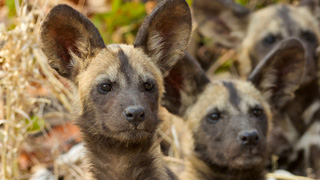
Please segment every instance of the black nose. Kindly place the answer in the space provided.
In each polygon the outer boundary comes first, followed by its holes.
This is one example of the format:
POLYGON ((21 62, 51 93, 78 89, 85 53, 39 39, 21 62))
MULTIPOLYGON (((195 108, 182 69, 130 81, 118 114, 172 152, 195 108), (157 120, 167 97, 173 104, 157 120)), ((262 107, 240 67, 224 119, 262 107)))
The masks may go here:
POLYGON ((124 113, 125 113, 126 118, 128 121, 129 122, 135 125, 136 126, 142 122, 145 118, 145 111, 143 107, 139 106, 130 106, 126 108, 124 113))
POLYGON ((243 131, 238 134, 238 138, 241 144, 246 145, 255 145, 259 143, 259 139, 260 139, 258 134, 256 130, 251 130, 253 131, 243 131))

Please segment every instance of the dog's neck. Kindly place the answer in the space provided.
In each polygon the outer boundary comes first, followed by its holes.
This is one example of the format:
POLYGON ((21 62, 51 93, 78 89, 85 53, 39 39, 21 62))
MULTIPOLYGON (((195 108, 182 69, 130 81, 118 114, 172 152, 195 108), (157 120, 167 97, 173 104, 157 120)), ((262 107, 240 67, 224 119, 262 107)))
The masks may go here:
POLYGON ((216 164, 205 162, 205 160, 198 155, 194 153, 188 157, 187 164, 186 172, 182 175, 182 179, 185 178, 185 179, 206 180, 264 180, 265 178, 265 172, 263 168, 263 166, 250 169, 240 170, 231 169, 227 167, 223 167, 216 164))
POLYGON ((156 169, 159 167, 154 167, 155 162, 157 159, 156 147, 152 145, 152 141, 134 144, 124 144, 111 139, 106 139, 102 137, 98 138, 98 137, 91 138, 84 134, 84 139, 86 146, 92 174, 95 179, 117 179, 121 180, 130 179, 146 179, 149 177, 154 177, 154 179, 157 179, 157 174, 156 169))
POLYGON ((88 126, 78 123, 78 124, 83 135, 83 139, 87 150, 87 158, 90 168, 90 175, 93 179, 100 180, 125 180, 130 179, 134 180, 143 179, 147 180, 152 179, 156 180, 161 179, 175 179, 175 177, 169 169, 164 164, 162 160, 159 145, 157 142, 157 135, 155 132, 153 136, 145 140, 140 141, 136 143, 125 143, 118 140, 106 137, 102 135, 98 135, 88 131, 88 126))

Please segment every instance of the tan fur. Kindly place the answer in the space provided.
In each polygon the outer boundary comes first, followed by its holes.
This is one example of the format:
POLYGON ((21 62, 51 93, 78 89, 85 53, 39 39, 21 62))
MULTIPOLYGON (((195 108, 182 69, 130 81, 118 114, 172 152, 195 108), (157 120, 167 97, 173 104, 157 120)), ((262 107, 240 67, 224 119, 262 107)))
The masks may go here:
MULTIPOLYGON (((120 74, 119 71, 120 62, 117 54, 120 48, 126 53, 129 58, 129 63, 133 66, 134 70, 146 80, 148 78, 155 78, 158 83, 159 81, 159 94, 163 94, 164 90, 162 79, 163 78, 161 73, 154 63, 144 54, 142 50, 134 49, 132 45, 110 45, 105 49, 104 49, 97 54, 90 64, 85 70, 86 71, 81 72, 77 78, 77 82, 79 83, 79 87, 80 101, 84 102, 88 96, 89 91, 91 86, 96 85, 100 83, 99 79, 103 79, 106 75, 112 82, 118 81, 122 87, 126 87, 126 83, 124 80, 123 74, 120 74), (150 72, 149 69, 154 69, 150 72)), ((79 58, 78 65, 82 63, 79 58)), ((159 99, 162 97, 160 95, 159 99)))
MULTIPOLYGON (((203 116, 207 111, 209 109, 214 106, 214 107, 218 107, 222 109, 233 109, 233 108, 229 101, 229 95, 228 90, 222 85, 222 81, 215 80, 217 81, 206 86, 205 90, 201 94, 197 100, 196 103, 191 106, 187 111, 185 118, 187 120, 189 128, 196 129, 198 124, 201 119, 199 117, 203 116)), ((269 120, 271 120, 272 116, 270 110, 270 108, 268 104, 261 94, 251 83, 243 81, 235 80, 224 80, 226 81, 230 81, 236 84, 236 87, 238 91, 240 96, 245 100, 241 106, 246 112, 248 105, 253 105, 258 102, 262 104, 265 110, 269 120)))
MULTIPOLYGON (((238 179, 246 180, 251 179, 255 180, 260 179, 264 179, 264 163, 267 159, 267 155, 269 147, 268 140, 271 136, 273 131, 272 123, 282 124, 282 121, 278 122, 274 115, 280 115, 272 112, 279 109, 291 98, 293 93, 300 85, 304 74, 306 61, 304 57, 304 51, 302 43, 295 39, 289 39, 284 41, 271 51, 268 57, 261 62, 253 71, 248 78, 248 82, 239 80, 226 80, 210 81, 196 60, 190 56, 186 55, 184 60, 175 65, 169 75, 165 80, 166 84, 165 105, 171 112, 184 117, 189 131, 185 134, 186 154, 192 159, 187 161, 187 171, 203 180, 206 179, 238 179)), ((190 179, 197 178, 190 175, 187 175, 182 177, 190 176, 190 179)))
MULTIPOLYGON (((168 179, 168 180, 172 179, 167 172, 166 165, 166 164, 163 159, 162 155, 160 151, 159 144, 158 145, 159 140, 156 138, 154 138, 154 142, 152 147, 150 149, 144 156, 146 156, 154 158, 154 159, 153 163, 149 166, 154 169, 156 176, 151 177, 150 180, 154 179, 152 178, 159 179, 168 179)), ((125 176, 125 173, 129 170, 133 168, 131 162, 136 160, 131 157, 122 155, 124 156, 113 159, 109 159, 109 163, 113 166, 108 168, 113 169, 114 169, 111 176, 107 178, 113 179, 126 180, 128 177, 125 176)), ((94 175, 92 172, 86 172, 89 179, 94 180, 95 180, 94 175)), ((101 167, 105 167, 105 164, 100 164, 101 167)), ((90 165, 88 158, 87 158, 86 162, 90 165)), ((136 175, 143 172, 139 172, 135 172, 136 175)), ((88 168, 90 168, 89 165, 88 168)))
MULTIPOLYGON (((186 180, 203 180, 208 178, 206 177, 213 177, 217 176, 217 172, 212 172, 208 165, 198 158, 198 155, 193 151, 195 142, 194 141, 193 134, 199 130, 200 120, 201 122, 203 117, 207 114, 209 110, 215 107, 222 110, 228 109, 228 113, 235 114, 237 113, 232 104, 230 104, 228 91, 225 86, 221 85, 223 81, 215 81, 215 82, 208 84, 203 92, 199 96, 196 102, 191 106, 187 109, 185 116, 188 131, 185 136, 184 141, 184 148, 186 148, 185 152, 187 157, 186 162, 186 170, 181 174, 180 178, 186 180), (203 174, 207 175, 204 178, 203 174)), ((239 95, 243 100, 239 106, 242 112, 246 112, 250 109, 247 108, 256 104, 260 104, 263 108, 268 120, 268 131, 270 131, 272 127, 272 114, 269 106, 267 102, 263 97, 261 93, 249 82, 242 81, 236 80, 224 80, 224 82, 232 82, 235 86, 238 91, 239 95)))
MULTIPOLYGON (((289 157, 298 157, 297 152, 294 146, 300 141, 299 139, 313 122, 319 120, 319 109, 317 103, 320 90, 319 85, 319 57, 320 27, 315 15, 316 6, 320 3, 318 0, 301 0, 297 6, 280 3, 246 13, 245 8, 233 0, 199 0, 194 2, 194 6, 195 12, 204 12, 202 13, 195 13, 195 18, 198 23, 199 32, 207 38, 213 39, 213 43, 222 45, 228 48, 235 48, 238 52, 238 59, 236 65, 241 78, 247 78, 250 73, 259 65, 268 59, 275 58, 279 61, 283 59, 288 59, 281 73, 274 71, 270 69, 259 86, 264 90, 262 95, 268 99, 272 96, 274 96, 275 86, 285 83, 287 88, 280 92, 269 102, 273 109, 274 118, 274 126, 271 141, 271 152, 279 156, 279 168, 288 169, 295 174, 297 169, 301 175, 307 175, 306 170, 299 167, 301 164, 292 158, 289 161, 289 157), (272 57, 270 56, 279 45, 288 40, 294 38, 299 41, 304 46, 295 50, 288 48, 287 53, 280 53, 272 57), (306 70, 304 74, 290 75, 294 71, 304 65, 298 64, 291 66, 288 60, 297 61, 293 59, 299 56, 306 60, 306 70), (243 32, 243 37, 232 38, 239 30, 243 32), (275 81, 283 75, 289 75, 282 81, 275 81), (244 28, 240 29, 232 25, 235 24, 242 24, 244 28), (291 83, 294 78, 296 82, 299 78, 302 83, 291 83), (233 15, 232 17, 224 18, 225 13, 233 15), (289 56, 297 51, 301 51, 296 55, 289 56), (276 97, 283 94, 287 94, 280 98, 276 97), (283 56, 280 54, 287 54, 283 56)), ((204 59, 199 62, 205 61, 207 56, 203 55, 204 59)), ((314 155, 315 158, 319 155, 314 155)))
MULTIPOLYGON (((119 61, 117 54, 120 48, 121 48, 128 57, 129 62, 132 66, 137 74, 145 80, 149 78, 153 78, 157 80, 160 95, 158 101, 160 102, 161 95, 164 90, 162 80, 162 75, 160 71, 152 61, 140 50, 135 49, 130 45, 111 45, 106 48, 98 52, 94 58, 88 61, 92 62, 85 68, 80 68, 85 66, 83 62, 75 56, 73 57, 76 62, 76 66, 80 69, 79 75, 76 79, 78 86, 79 99, 75 99, 74 101, 83 104, 77 106, 82 109, 78 113, 83 114, 83 107, 92 105, 84 102, 90 102, 88 100, 91 87, 98 85, 103 80, 107 78, 113 82, 118 82, 121 87, 126 87, 126 83, 124 75, 120 73, 119 61)), ((151 166, 155 169, 157 176, 152 178, 167 179, 171 179, 167 172, 166 166, 161 157, 158 141, 155 135, 151 149, 144 155, 154 158, 153 164, 151 166)), ((110 179, 126 179, 126 176, 122 177, 121 175, 125 175, 125 172, 132 167, 123 165, 129 165, 131 161, 133 161, 132 157, 123 155, 122 158, 109 159, 109 163, 113 165, 109 169, 114 169, 113 174, 115 175, 110 179)), ((88 152, 87 158, 89 158, 93 155, 88 152)), ((95 179, 90 172, 89 176, 95 179)), ((104 167, 103 163, 99 166, 104 167)), ((100 162, 104 163, 104 161, 100 162)))
POLYGON ((172 180, 177 178, 162 161, 158 140, 158 130, 161 120, 160 101, 164 92, 163 78, 182 55, 187 46, 189 40, 191 28, 191 15, 187 3, 183 0, 166 0, 159 4, 155 10, 146 18, 138 32, 137 38, 134 45, 125 45, 121 44, 105 45, 99 32, 92 22, 77 11, 66 5, 57 5, 50 11, 41 27, 41 33, 42 49, 47 56, 51 65, 60 75, 69 79, 75 86, 75 97, 77 116, 76 122, 83 135, 84 144, 87 149, 86 158, 88 159, 89 169, 93 179, 115 179, 120 180, 133 179, 172 180), (172 23, 178 19, 180 23, 172 23), (167 18, 168 14, 173 15, 167 18), (172 12, 172 8, 177 11, 172 12))

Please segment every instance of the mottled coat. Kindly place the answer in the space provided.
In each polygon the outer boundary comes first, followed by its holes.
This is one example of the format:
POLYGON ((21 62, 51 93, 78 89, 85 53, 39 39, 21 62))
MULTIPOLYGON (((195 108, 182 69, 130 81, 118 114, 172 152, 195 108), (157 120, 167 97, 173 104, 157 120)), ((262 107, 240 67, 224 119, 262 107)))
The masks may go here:
POLYGON ((183 117, 187 124, 189 132, 186 136, 185 142, 191 146, 186 147, 186 171, 181 175, 181 179, 200 180, 253 180, 264 179, 265 171, 265 164, 267 157, 269 145, 268 139, 272 130, 272 114, 274 109, 278 106, 292 99, 292 94, 301 84, 305 68, 305 62, 303 45, 297 39, 289 39, 276 47, 268 58, 261 62, 249 77, 248 81, 238 80, 221 80, 210 82, 205 73, 195 59, 187 57, 173 68, 166 80, 166 88, 167 92, 165 95, 164 104, 170 111, 183 117), (289 68, 291 72, 287 71, 289 68))
MULTIPOLYGON (((319 150, 311 150, 311 146, 314 149, 320 149, 320 144, 314 140, 309 141, 302 146, 302 136, 306 136, 307 132, 311 129, 318 127, 317 122, 320 118, 320 114, 319 97, 320 93, 318 72, 319 74, 318 49, 320 38, 320 34, 319 23, 314 15, 315 9, 320 1, 310 0, 305 0, 301 1, 299 6, 283 4, 272 5, 253 12, 238 4, 231 0, 196 0, 193 5, 195 18, 197 22, 199 32, 204 36, 211 39, 216 43, 229 48, 235 48, 238 52, 238 60, 237 64, 240 76, 247 77, 258 64, 270 55, 271 51, 284 40, 291 38, 295 38, 303 43, 307 68, 302 85, 293 93, 294 97, 291 101, 287 101, 274 109, 274 127, 272 135, 272 139, 274 145, 271 149, 272 154, 279 156, 279 167, 289 170, 297 174, 306 175, 306 170, 309 166, 314 170, 316 174, 320 175, 318 165, 314 166, 313 160, 320 161, 320 156, 310 152, 319 150)), ((320 134, 313 133, 312 138, 320 139, 320 134)))
POLYGON ((51 10, 42 24, 41 33, 42 48, 47 57, 51 66, 62 76, 69 79, 75 87, 75 101, 77 114, 76 123, 80 127, 87 150, 87 155, 92 179, 114 179, 122 180, 133 179, 137 180, 156 179, 176 179, 175 175, 167 168, 162 159, 157 141, 157 130, 160 122, 159 111, 160 100, 164 91, 163 80, 167 73, 182 55, 188 44, 191 28, 191 17, 188 5, 184 0, 168 0, 159 4, 157 8, 146 18, 139 31, 134 45, 125 45, 121 44, 105 45, 97 29, 87 18, 67 5, 58 5, 51 10))

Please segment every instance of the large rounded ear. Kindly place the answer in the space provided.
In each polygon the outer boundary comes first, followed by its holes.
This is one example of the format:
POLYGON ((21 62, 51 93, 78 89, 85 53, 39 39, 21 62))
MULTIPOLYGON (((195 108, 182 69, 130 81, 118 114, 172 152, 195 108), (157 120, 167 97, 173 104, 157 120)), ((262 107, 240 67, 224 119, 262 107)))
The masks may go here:
POLYGON ((87 18, 77 11, 67 5, 57 5, 49 12, 41 26, 41 33, 42 49, 46 56, 48 57, 50 66, 58 72, 62 76, 71 79, 73 79, 78 70, 77 67, 75 67, 78 62, 74 62, 73 55, 75 55, 84 61, 92 56, 94 56, 97 50, 106 47, 97 29, 87 18))
POLYGON ((183 55, 184 50, 187 48, 192 28, 191 16, 189 7, 185 0, 166 0, 159 3, 158 5, 153 11, 145 20, 139 30, 137 36, 134 46, 142 48, 148 56, 152 59, 162 72, 165 77, 171 68, 183 55))
POLYGON ((178 61, 176 65, 172 68, 168 76, 164 79, 165 85, 165 89, 166 91, 163 98, 162 105, 168 109, 172 113, 181 116, 183 116, 187 108, 191 105, 196 101, 198 96, 205 88, 205 87, 210 81, 205 72, 201 67, 196 59, 187 54, 183 58, 178 61))
POLYGON ((270 52, 266 56, 256 67, 249 76, 248 79, 250 81, 261 91, 263 95, 269 102, 273 107, 277 108, 281 108, 286 105, 286 103, 294 98, 294 93, 300 86, 303 80, 306 68, 306 57, 304 48, 301 42, 296 39, 292 38, 283 41, 270 52))
POLYGON ((247 28, 249 13, 250 15, 250 11, 244 7, 236 3, 232 0, 194 0, 193 4, 194 16, 195 20, 197 24, 198 31, 205 37, 210 39, 213 43, 222 45, 229 48, 233 48, 237 47, 240 43, 242 39, 247 28))

